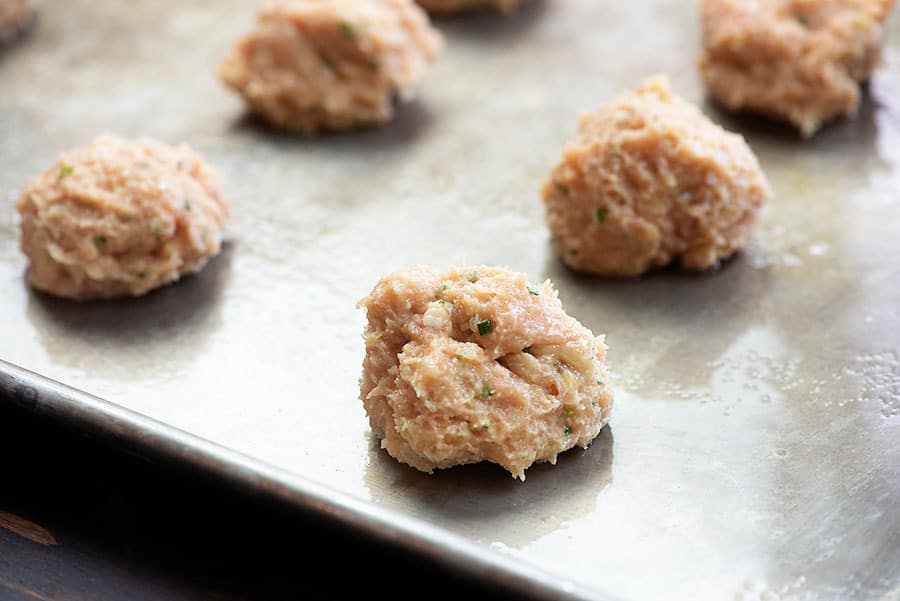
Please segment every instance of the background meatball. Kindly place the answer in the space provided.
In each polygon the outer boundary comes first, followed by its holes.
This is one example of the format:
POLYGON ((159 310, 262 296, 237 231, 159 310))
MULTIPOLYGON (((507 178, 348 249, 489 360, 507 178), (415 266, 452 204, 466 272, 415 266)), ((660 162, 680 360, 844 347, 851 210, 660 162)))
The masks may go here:
POLYGON ((26 25, 33 16, 36 0, 0 0, 0 44, 11 38, 26 25))
POLYGON ((536 462, 555 462, 557 454, 578 445, 588 446, 608 420, 612 400, 605 363, 605 342, 564 312, 551 283, 531 287, 523 275, 492 267, 456 268, 444 273, 422 266, 384 278, 361 304, 367 311, 366 350, 360 393, 374 431, 382 438, 382 447, 398 460, 422 471, 484 461, 496 462, 524 481, 524 470, 536 462))
POLYGON ((703 0, 704 53, 701 63, 702 74, 711 96, 729 110, 750 110, 786 120, 794 125, 806 136, 812 135, 826 121, 841 116, 854 116, 860 104, 860 83, 866 80, 878 63, 884 22, 895 0, 703 0))
POLYGON ((568 146, 544 187, 543 194, 554 245, 564 262, 575 270, 615 276, 633 276, 668 264, 679 256, 682 267, 695 270, 707 269, 745 245, 750 237, 760 209, 771 193, 757 160, 741 136, 729 133, 707 119, 696 107, 673 95, 665 77, 655 77, 645 82, 635 93, 624 95, 599 111, 582 117, 577 136, 568 146))
POLYGON ((225 83, 242 94, 251 108, 275 126, 309 134, 322 130, 344 129, 387 122, 393 115, 395 95, 404 100, 411 99, 415 87, 443 45, 440 34, 431 27, 424 12, 410 0, 284 0, 269 5, 261 11, 255 29, 241 40, 220 68, 220 77, 225 83))
POLYGON ((174 148, 146 139, 133 142, 106 135, 80 149, 64 153, 48 170, 30 180, 16 205, 21 216, 21 248, 30 260, 27 277, 32 286, 58 296, 77 299, 140 295, 199 269, 221 249, 222 231, 231 211, 222 193, 217 175, 199 156, 185 146, 174 148))
POLYGON ((483 9, 488 9, 503 12, 507 12, 511 11, 520 5, 523 0, 417 0, 418 4, 434 15, 447 15, 474 10, 483 9))

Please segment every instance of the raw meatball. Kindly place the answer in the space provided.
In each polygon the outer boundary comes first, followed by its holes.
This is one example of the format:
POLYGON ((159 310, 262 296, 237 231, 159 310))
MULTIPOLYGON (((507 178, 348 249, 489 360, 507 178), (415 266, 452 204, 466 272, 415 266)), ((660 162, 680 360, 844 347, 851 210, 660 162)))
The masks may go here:
POLYGON ((26 25, 33 16, 35 4, 35 0, 0 0, 0 44, 12 37, 26 25))
POLYGON ((384 123, 393 117, 396 96, 403 100, 411 100, 416 86, 442 47, 442 37, 430 25, 426 14, 410 0, 285 0, 270 4, 261 11, 255 29, 238 43, 232 54, 221 66, 220 77, 228 85, 242 94, 251 108, 275 126, 309 134, 324 130, 337 130, 384 123))
POLYGON ((811 136, 825 122, 838 116, 854 116, 860 104, 860 83, 867 79, 879 61, 883 24, 895 0, 703 0, 704 51, 700 68, 711 96, 728 109, 754 111, 789 121, 806 136, 811 136))
POLYGON ((575 270, 614 276, 635 276, 653 268, 663 267, 678 257, 684 269, 706 270, 745 245, 750 237, 760 209, 770 195, 768 184, 754 155, 741 136, 729 133, 707 119, 697 108, 671 93, 666 77, 655 77, 645 82, 636 92, 624 95, 597 112, 583 116, 577 136, 568 146, 544 187, 543 194, 555 248, 567 265, 575 270))
POLYGON ((103 136, 83 148, 65 153, 46 171, 30 180, 16 205, 21 216, 21 249, 31 259, 26 277, 34 287, 58 296, 76 299, 102 298, 141 294, 179 279, 181 275, 196 271, 220 251, 223 228, 230 215, 230 205, 222 195, 217 174, 196 154, 185 146, 173 148, 145 138, 132 143, 117 137, 103 136))
POLYGON ((509 12, 513 10, 521 4, 522 0, 417 0, 418 3, 430 13, 434 15, 450 15, 473 10, 484 9, 494 10, 500 12, 509 12))
POLYGON ((366 351, 360 392, 374 432, 382 438, 381 446, 396 459, 422 471, 485 461, 497 463, 524 481, 526 468, 537 462, 555 462, 558 454, 575 446, 588 446, 608 421, 612 398, 605 363, 605 342, 564 312, 551 282, 532 287, 523 275, 491 267, 457 268, 444 273, 421 266, 382 279, 361 305, 367 310, 366 351))

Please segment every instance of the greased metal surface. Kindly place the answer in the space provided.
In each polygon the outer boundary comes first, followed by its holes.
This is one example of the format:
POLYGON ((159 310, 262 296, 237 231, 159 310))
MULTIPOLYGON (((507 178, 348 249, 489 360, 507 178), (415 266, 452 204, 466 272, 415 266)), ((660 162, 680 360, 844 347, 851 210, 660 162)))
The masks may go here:
POLYGON ((698 74, 699 21, 697 4, 670 0, 638 2, 537 1, 509 19, 482 16, 444 22, 449 47, 424 82, 419 99, 386 128, 309 140, 274 133, 245 118, 240 101, 215 81, 214 71, 233 40, 251 24, 254 7, 245 2, 73 2, 47 1, 32 35, 0 53, 0 303, 0 357, 317 482, 429 522, 593 588, 627 599, 893 599, 900 593, 900 267, 900 18, 890 20, 885 55, 858 120, 830 127, 807 143, 778 126, 706 110, 717 121, 746 135, 776 191, 752 248, 715 273, 697 276, 668 271, 625 282, 577 276, 562 267, 549 249, 539 185, 574 130, 577 112, 594 108, 653 72, 668 72, 678 93, 702 103, 698 74), (557 466, 533 467, 523 485, 493 466, 472 466, 425 476, 395 462, 372 442, 358 393, 363 315, 353 307, 382 274, 412 264, 498 263, 556 283, 567 311, 608 340, 617 393, 611 424, 589 450, 565 453, 557 466), (102 131, 188 142, 219 168, 235 206, 228 247, 201 274, 140 299, 78 305, 35 294, 25 286, 12 204, 26 177, 46 167, 60 150, 83 144, 102 131))

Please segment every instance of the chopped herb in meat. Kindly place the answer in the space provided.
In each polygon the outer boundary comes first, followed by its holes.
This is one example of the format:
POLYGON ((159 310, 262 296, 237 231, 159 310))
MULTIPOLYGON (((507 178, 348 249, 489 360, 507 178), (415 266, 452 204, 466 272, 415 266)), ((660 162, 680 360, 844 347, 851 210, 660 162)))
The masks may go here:
POLYGON ((572 428, 570 426, 566 426, 564 430, 564 434, 567 439, 571 434, 572 432, 572 428))
POLYGON ((340 23, 339 27, 340 33, 346 38, 351 39, 356 35, 356 31, 353 25, 346 21, 340 23))
POLYGON ((480 395, 482 400, 486 400, 493 396, 495 393, 488 383, 483 383, 482 388, 480 395))
POLYGON ((66 165, 62 165, 59 170, 59 177, 64 178, 69 176, 73 174, 74 169, 72 166, 66 165))
POLYGON ((98 248, 102 250, 106 248, 108 240, 105 236, 98 235, 93 238, 94 243, 98 248))
POLYGON ((187 211, 191 211, 192 209, 190 201, 187 199, 185 199, 184 202, 184 209, 187 211))
POLYGON ((158 222, 155 221, 150 224, 151 231, 157 243, 161 242, 162 238, 161 227, 158 222))
POLYGON ((476 326, 479 334, 483 336, 491 333, 493 328, 492 321, 488 319, 489 320, 482 320, 476 322, 476 326))
POLYGON ((529 346, 525 348, 524 348, 522 352, 528 354, 533 355, 532 348, 533 347, 529 346))
POLYGON ((594 217, 594 222, 598 224, 602 224, 606 219, 608 217, 609 211, 607 208, 599 208, 595 210, 594 217))
POLYGON ((532 295, 536 296, 540 296, 540 291, 530 286, 527 286, 527 291, 532 295))

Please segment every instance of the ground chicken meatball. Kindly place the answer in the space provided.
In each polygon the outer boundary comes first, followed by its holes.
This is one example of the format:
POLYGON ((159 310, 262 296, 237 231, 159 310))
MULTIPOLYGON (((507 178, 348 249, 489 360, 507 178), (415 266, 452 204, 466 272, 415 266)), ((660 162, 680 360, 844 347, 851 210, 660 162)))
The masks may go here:
POLYGON ((361 305, 367 310, 366 351, 360 392, 374 432, 382 438, 381 446, 397 460, 423 471, 485 461, 497 463, 524 481, 526 469, 536 462, 555 462, 558 454, 575 446, 588 446, 608 421, 612 399, 605 363, 605 342, 564 312, 551 282, 532 287, 523 275, 492 267, 456 268, 444 273, 421 266, 382 279, 361 305))
POLYGON ((29 21, 33 16, 36 0, 0 0, 0 43, 4 42, 16 35, 29 21))
POLYGON ((425 13, 411 0, 283 0, 270 4, 261 11, 255 29, 240 41, 220 69, 220 77, 228 85, 242 94, 252 109, 275 126, 311 135, 321 130, 338 130, 384 123, 393 117, 395 98, 410 100, 415 87, 442 47, 442 37, 431 26, 425 13))
POLYGON ((31 259, 26 278, 36 288, 65 298, 84 299, 139 295, 179 279, 181 275, 197 271, 220 250, 223 228, 230 214, 229 204, 222 194, 217 174, 195 153, 185 146, 173 148, 145 138, 135 142, 103 135, 85 147, 62 154, 48 170, 30 180, 16 205, 21 216, 21 249, 31 259))
POLYGON ((895 0, 703 0, 704 54, 701 63, 702 74, 712 98, 731 110, 748 110, 786 120, 796 126, 806 137, 812 135, 823 123, 840 116, 854 116, 860 104, 860 83, 866 80, 878 63, 883 24, 895 0))
POLYGON ((577 137, 566 147, 564 155, 544 186, 543 194, 554 245, 564 262, 574 270, 613 276, 636 276, 652 268, 663 267, 679 257, 683 269, 706 270, 745 245, 750 237, 760 209, 770 195, 769 187, 754 155, 741 136, 729 133, 707 119, 697 108, 671 93, 666 77, 655 77, 645 82, 635 93, 626 94, 593 114, 583 115, 577 137))
POLYGON ((417 0, 418 4, 427 10, 430 14, 438 16, 450 15, 473 10, 486 9, 502 12, 510 12, 516 8, 521 4, 522 0, 417 0))

